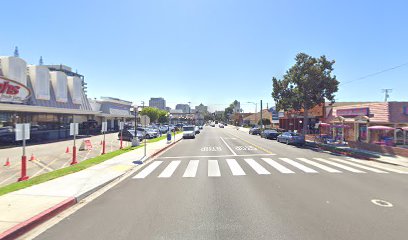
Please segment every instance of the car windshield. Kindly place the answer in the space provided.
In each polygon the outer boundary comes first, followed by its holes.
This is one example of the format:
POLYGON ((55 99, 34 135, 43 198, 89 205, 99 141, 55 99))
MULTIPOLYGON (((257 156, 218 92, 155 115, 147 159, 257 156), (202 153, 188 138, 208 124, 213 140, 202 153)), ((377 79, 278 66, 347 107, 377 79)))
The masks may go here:
POLYGON ((293 133, 293 132, 289 134, 292 136, 299 136, 301 135, 297 133, 293 133))
POLYGON ((194 127, 189 127, 191 126, 187 127, 183 127, 183 131, 194 131, 194 127))

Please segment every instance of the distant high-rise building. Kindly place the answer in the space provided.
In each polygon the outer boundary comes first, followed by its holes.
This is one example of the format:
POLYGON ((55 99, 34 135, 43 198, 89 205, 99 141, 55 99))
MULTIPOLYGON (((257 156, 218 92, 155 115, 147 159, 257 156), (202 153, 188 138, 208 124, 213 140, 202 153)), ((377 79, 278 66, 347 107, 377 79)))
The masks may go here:
POLYGON ((188 113, 190 112, 190 108, 188 104, 177 104, 175 108, 177 110, 182 110, 183 113, 188 113))
POLYGON ((196 106, 195 107, 195 111, 200 113, 204 113, 208 112, 208 107, 203 105, 202 102, 200 105, 196 106))
POLYGON ((159 97, 161 98, 151 98, 149 101, 149 107, 153 107, 163 110, 165 110, 166 104, 165 100, 164 99, 164 98, 159 97))

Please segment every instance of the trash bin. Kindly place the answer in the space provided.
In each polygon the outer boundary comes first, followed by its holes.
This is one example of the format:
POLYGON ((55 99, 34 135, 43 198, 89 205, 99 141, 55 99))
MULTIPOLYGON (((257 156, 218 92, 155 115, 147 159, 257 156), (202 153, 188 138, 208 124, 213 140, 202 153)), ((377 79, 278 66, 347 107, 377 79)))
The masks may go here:
POLYGON ((169 131, 167 134, 167 141, 170 142, 171 142, 171 137, 172 139, 171 134, 169 131))

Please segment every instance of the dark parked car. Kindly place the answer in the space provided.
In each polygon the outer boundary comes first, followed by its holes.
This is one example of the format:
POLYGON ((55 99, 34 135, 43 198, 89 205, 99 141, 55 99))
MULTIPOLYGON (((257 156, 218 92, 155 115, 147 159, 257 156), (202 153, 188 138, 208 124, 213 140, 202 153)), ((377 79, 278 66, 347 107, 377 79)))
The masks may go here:
POLYGON ((281 134, 278 131, 269 129, 267 129, 261 132, 261 137, 268 139, 277 139, 277 137, 281 134))
MULTIPOLYGON (((130 129, 126 130, 123 130, 123 132, 122 139, 126 141, 131 141, 133 138, 135 134, 135 133, 134 129, 130 129)), ((141 131, 137 131, 137 136, 139 140, 139 141, 143 140, 143 132, 141 131)), ((120 131, 118 134, 118 138, 120 139, 120 131)))
POLYGON ((261 133, 261 129, 257 127, 254 127, 249 130, 249 134, 255 135, 259 135, 261 133))
POLYGON ((301 146, 305 144, 305 140, 304 136, 297 133, 291 132, 285 132, 283 133, 277 137, 277 141, 280 142, 282 142, 288 144, 301 145, 301 146))

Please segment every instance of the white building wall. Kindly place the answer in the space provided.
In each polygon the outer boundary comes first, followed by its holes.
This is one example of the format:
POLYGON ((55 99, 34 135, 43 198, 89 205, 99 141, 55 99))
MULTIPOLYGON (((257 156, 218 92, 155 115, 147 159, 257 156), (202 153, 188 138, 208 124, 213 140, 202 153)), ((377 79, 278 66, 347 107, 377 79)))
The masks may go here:
POLYGON ((30 77, 33 86, 34 94, 37 99, 44 100, 50 100, 50 73, 48 68, 43 66, 28 65, 28 73, 30 77))
MULTIPOLYGON (((1 69, 3 73, 4 77, 18 82, 26 86, 27 86, 27 63, 22 59, 17 57, 7 56, 0 56, 0 61, 1 69)), ((22 98, 24 93, 22 93, 17 96, 22 98)))
POLYGON ((82 92, 82 81, 79 77, 73 76, 75 77, 69 76, 67 77, 68 83, 68 87, 72 100, 74 104, 81 104, 82 102, 81 94, 82 92))
POLYGON ((50 74, 51 82, 55 93, 56 99, 57 102, 61 102, 66 103, 68 100, 68 94, 67 77, 65 73, 64 72, 56 71, 51 71, 50 74))

